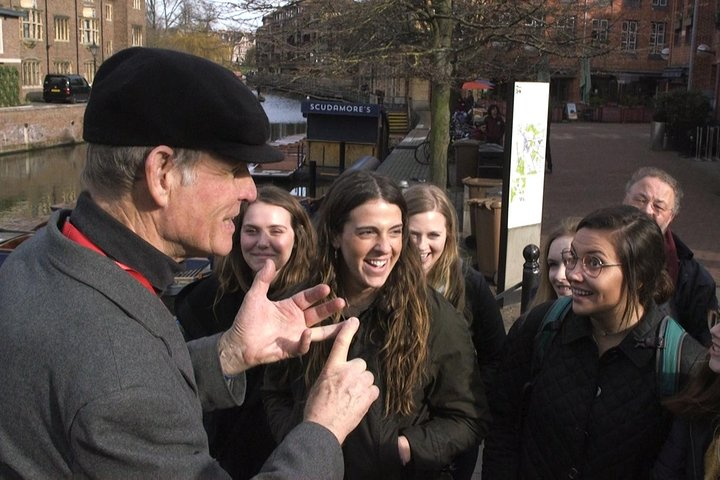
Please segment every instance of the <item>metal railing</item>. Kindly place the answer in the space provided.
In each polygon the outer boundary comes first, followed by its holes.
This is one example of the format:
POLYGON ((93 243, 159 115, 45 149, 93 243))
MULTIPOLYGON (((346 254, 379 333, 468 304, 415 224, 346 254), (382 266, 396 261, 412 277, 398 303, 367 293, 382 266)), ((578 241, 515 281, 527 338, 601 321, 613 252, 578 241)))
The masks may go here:
POLYGON ((703 161, 718 161, 720 158, 720 126, 705 126, 701 127, 697 127, 695 137, 695 159, 703 161))

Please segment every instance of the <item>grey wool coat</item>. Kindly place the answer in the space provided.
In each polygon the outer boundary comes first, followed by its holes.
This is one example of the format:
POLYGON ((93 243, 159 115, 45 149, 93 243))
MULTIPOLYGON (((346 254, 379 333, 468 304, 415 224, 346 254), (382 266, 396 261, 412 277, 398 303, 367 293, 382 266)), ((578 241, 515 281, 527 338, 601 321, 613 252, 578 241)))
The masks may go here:
MULTIPOLYGON (((59 231, 70 211, 56 212, 46 228, 15 250, 0 271, 0 478, 227 478, 226 474, 209 455, 206 435, 202 423, 202 410, 229 407, 242 401, 245 391, 244 375, 226 383, 221 371, 217 351, 217 335, 185 344, 173 317, 160 300, 109 259, 69 240, 59 231)), ((341 447, 330 431, 316 424, 304 423, 297 428, 269 459, 258 478, 342 478, 343 470, 341 447)))

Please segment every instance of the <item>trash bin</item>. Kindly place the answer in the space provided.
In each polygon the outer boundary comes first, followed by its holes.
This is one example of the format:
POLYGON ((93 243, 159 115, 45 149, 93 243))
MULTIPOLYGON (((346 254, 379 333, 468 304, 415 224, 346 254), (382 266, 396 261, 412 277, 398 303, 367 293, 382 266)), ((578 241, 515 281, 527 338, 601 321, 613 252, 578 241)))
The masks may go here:
POLYGON ((498 271, 499 259, 500 233, 502 209, 502 202, 500 197, 488 197, 483 199, 473 199, 469 200, 475 220, 475 226, 474 233, 476 241, 476 256, 478 269, 485 277, 490 278, 496 281, 496 276, 498 271))
POLYGON ((486 178, 503 179, 504 152, 503 146, 492 143, 483 143, 478 146, 478 164, 476 176, 486 178))
MULTIPOLYGON (((502 187, 503 183, 502 179, 471 177, 462 178, 462 182, 465 186, 467 191, 466 204, 466 210, 468 214, 470 226, 469 235, 475 235, 475 217, 470 208, 467 201, 471 199, 483 199, 490 196, 497 197, 502 197, 502 187)), ((465 232, 467 225, 467 221, 464 210, 463 215, 463 229, 465 232)))
POLYGON ((452 144, 454 150, 455 168, 455 186, 462 186, 462 182, 464 178, 477 176, 478 158, 478 148, 480 141, 472 139, 459 139, 452 144))

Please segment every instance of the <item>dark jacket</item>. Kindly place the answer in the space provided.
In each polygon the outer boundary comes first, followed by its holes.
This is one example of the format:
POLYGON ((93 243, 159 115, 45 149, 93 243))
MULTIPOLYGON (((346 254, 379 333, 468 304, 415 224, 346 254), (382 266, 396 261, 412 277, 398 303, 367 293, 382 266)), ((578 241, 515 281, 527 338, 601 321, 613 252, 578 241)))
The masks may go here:
POLYGON ((476 352, 481 375, 487 392, 491 391, 492 380, 499 364, 506 336, 502 315, 493 294, 488 285, 483 275, 472 267, 468 267, 465 273, 465 300, 471 316, 470 324, 472 339, 476 352))
MULTIPOLYGON (((498 479, 648 479, 655 458, 668 432, 670 419, 660 404, 655 371, 657 330, 663 315, 656 306, 646 312, 640 321, 618 346, 609 350, 599 357, 589 318, 569 313, 545 354, 542 364, 532 367, 534 340, 539 324, 552 302, 534 308, 524 321, 519 321, 511 328, 491 399, 491 409, 494 421, 484 449, 483 478, 498 479)), ((705 352, 690 336, 684 340, 681 367, 683 383, 693 365, 705 352)))
POLYGON ((710 337, 707 320, 709 310, 718 308, 718 300, 716 294, 716 284, 713 278, 701 264, 694 259, 694 255, 690 248, 685 244, 673 233, 673 239, 675 243, 679 262, 678 278, 674 294, 671 300, 671 314, 686 331, 704 345, 709 347, 710 337))
MULTIPOLYGON (((379 365, 381 336, 379 331, 370 331, 377 322, 373 317, 384 314, 373 305, 360 316, 361 326, 350 349, 349 358, 362 358, 367 362, 381 393, 357 428, 348 436, 343 446, 346 479, 372 479, 433 478, 452 461, 454 457, 480 441, 487 431, 488 415, 486 400, 466 322, 443 297, 431 290, 430 303, 431 320, 428 350, 429 368, 426 382, 415 390, 416 411, 409 417, 394 415, 386 417, 384 413, 384 389, 379 365), (403 469, 399 456, 397 442, 399 434, 407 437, 411 447, 412 461, 403 469)), ((291 368, 292 386, 283 380, 288 370, 273 367, 266 369, 265 403, 273 432, 281 437, 299 417, 306 397, 303 378, 298 373, 297 360, 291 368)))
MULTIPOLYGON (((46 228, 22 244, 0 268, 0 355, 3 365, 0 372, 0 478, 229 478, 210 456, 202 423, 202 409, 223 408, 242 402, 245 389, 244 374, 228 382, 223 376, 217 352, 217 335, 185 343, 174 319, 162 301, 111 260, 70 240, 59 231, 69 214, 68 210, 53 214, 46 228)), ((320 426, 307 422, 289 435, 265 466, 264 478, 340 478, 343 470, 340 447, 332 432, 320 426)), ((137 269, 155 285, 159 269, 171 260, 101 211, 83 194, 73 215, 73 224, 105 251, 113 250, 120 261, 137 269), (98 240, 88 232, 93 228, 114 233, 98 240), (83 209, 96 212, 86 225, 81 222, 83 209)))
POLYGON ((713 438, 715 431, 718 427, 718 422, 713 420, 690 422, 679 417, 674 422, 670 433, 658 456, 653 472, 655 480, 704 480, 704 457, 707 449, 713 438))
POLYGON ((505 122, 499 114, 496 118, 488 114, 485 118, 485 128, 486 142, 501 145, 504 143, 505 122))
MULTIPOLYGON (((246 394, 243 405, 204 413, 203 422, 208 435, 209 449, 210 453, 235 480, 247 479, 257 474, 276 446, 270 430, 262 403, 261 390, 265 367, 261 365, 246 371, 246 394)), ((245 296, 245 292, 240 290, 224 294, 221 298, 216 300, 216 296, 220 286, 217 276, 213 275, 185 287, 177 296, 175 302, 175 311, 178 321, 182 327, 187 341, 220 333, 230 328, 245 296)))

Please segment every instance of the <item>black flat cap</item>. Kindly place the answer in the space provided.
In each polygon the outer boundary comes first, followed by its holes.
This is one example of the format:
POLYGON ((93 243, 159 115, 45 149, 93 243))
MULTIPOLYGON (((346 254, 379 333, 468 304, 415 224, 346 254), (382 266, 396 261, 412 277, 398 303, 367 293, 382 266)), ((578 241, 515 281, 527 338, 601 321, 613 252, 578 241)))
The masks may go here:
POLYGON ((269 121, 259 101, 233 72, 213 62, 196 56, 169 50, 135 47, 120 51, 105 61, 98 70, 84 117, 83 139, 92 143, 119 146, 156 146, 160 145, 206 151, 226 159, 249 163, 264 163, 278 161, 284 157, 281 151, 266 144, 270 135, 269 121))

